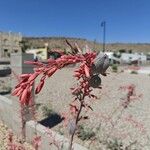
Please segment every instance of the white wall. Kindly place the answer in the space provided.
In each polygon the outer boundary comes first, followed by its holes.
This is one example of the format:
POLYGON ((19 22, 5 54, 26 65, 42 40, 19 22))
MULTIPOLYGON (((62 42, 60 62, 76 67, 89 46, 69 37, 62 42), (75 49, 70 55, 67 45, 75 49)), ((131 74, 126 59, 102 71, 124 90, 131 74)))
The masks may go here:
POLYGON ((126 62, 135 61, 133 60, 138 60, 142 62, 146 62, 146 55, 141 55, 136 53, 132 54, 126 53, 124 53, 122 54, 120 60, 121 58, 121 61, 126 62))

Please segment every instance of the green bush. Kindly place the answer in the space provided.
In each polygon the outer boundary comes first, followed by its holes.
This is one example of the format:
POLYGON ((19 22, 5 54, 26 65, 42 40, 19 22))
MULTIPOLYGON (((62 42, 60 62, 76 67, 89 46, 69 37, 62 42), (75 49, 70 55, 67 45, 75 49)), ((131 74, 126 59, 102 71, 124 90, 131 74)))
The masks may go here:
POLYGON ((116 140, 111 140, 107 141, 107 149, 112 150, 123 150, 123 146, 122 142, 119 141, 115 139, 116 140))
POLYGON ((133 70, 132 72, 131 70, 131 74, 138 74, 138 72, 133 70))
POLYGON ((48 106, 42 106, 42 112, 45 117, 47 117, 52 116, 50 115, 54 113, 54 112, 51 107, 50 109, 48 106))
POLYGON ((88 140, 96 136, 95 132, 90 129, 92 128, 87 128, 86 126, 86 128, 81 125, 80 125, 78 129, 78 137, 83 141, 88 140))
POLYGON ((113 63, 112 67, 111 67, 113 72, 118 72, 118 65, 114 64, 113 63))

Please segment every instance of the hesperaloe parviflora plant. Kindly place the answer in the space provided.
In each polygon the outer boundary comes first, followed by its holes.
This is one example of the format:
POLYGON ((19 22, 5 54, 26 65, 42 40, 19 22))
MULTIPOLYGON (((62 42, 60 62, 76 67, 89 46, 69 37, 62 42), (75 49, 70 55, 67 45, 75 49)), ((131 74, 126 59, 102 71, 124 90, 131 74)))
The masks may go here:
POLYGON ((101 89, 100 84, 101 86, 101 80, 100 75, 102 75, 106 76, 106 71, 109 66, 109 60, 107 55, 102 53, 97 54, 96 52, 89 51, 89 50, 85 52, 87 53, 82 54, 80 50, 78 47, 78 51, 75 53, 67 55, 63 55, 55 60, 53 59, 48 59, 46 63, 43 63, 39 61, 26 61, 25 63, 29 64, 34 65, 34 73, 28 74, 24 74, 20 75, 20 81, 16 87, 15 88, 12 94, 18 97, 19 97, 19 101, 22 106, 28 106, 32 105, 32 97, 33 87, 35 80, 39 75, 41 76, 39 84, 36 86, 34 90, 35 94, 41 93, 40 92, 43 87, 45 83, 45 80, 50 77, 57 71, 67 66, 68 65, 73 64, 80 63, 79 68, 77 68, 74 72, 74 77, 76 78, 77 82, 77 86, 71 88, 71 92, 74 97, 73 101, 70 104, 70 110, 71 118, 67 118, 68 120, 69 133, 71 134, 69 149, 70 150, 72 149, 74 135, 75 135, 78 126, 78 122, 83 119, 87 118, 87 116, 83 116, 82 111, 91 109, 92 111, 92 108, 89 103, 91 99, 96 98, 96 95, 92 94, 93 89, 96 88, 101 89))

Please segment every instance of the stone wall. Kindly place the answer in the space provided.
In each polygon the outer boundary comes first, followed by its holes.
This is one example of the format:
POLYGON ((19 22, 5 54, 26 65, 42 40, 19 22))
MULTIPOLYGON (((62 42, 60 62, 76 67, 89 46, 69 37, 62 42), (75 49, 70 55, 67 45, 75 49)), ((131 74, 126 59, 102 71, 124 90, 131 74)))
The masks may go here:
MULTIPOLYGON (((32 121, 32 116, 28 116, 30 115, 26 113, 24 117, 24 118, 28 118, 25 123, 24 130, 24 131, 22 129, 21 109, 20 106, 18 99, 18 98, 12 96, 11 99, 9 99, 3 96, 0 96, 0 120, 10 128, 12 129, 14 133, 20 137, 24 138, 30 143, 32 143, 33 139, 35 136, 36 135, 41 137, 41 143, 39 147, 39 150, 50 150, 48 149, 54 150, 58 150, 58 149, 55 143, 57 142, 61 148, 61 150, 65 150, 68 149, 69 144, 69 140, 63 136, 45 127, 37 122, 33 120, 32 121), (25 136, 23 135, 24 133, 22 133, 25 132, 25 136)), ((11 61, 11 67, 13 71, 15 71, 16 74, 19 75, 23 73, 28 73, 32 72, 32 67, 28 65, 23 63, 25 59, 26 60, 30 60, 34 57, 33 56, 32 54, 12 54, 11 61)), ((74 143, 73 147, 74 149, 75 150, 87 150, 86 148, 78 144, 74 143)), ((15 78, 12 78, 12 87, 13 89, 17 82, 15 78)))
POLYGON ((2 57, 6 58, 10 57, 10 54, 14 52, 16 53, 21 52, 21 48, 20 43, 22 40, 22 35, 18 33, 4 32, 0 32, 0 58, 2 57))
MULTIPOLYGON (((26 141, 30 143, 32 143, 33 139, 35 136, 36 135, 41 137, 41 143, 39 147, 39 150, 47 150, 51 149, 54 150, 58 150, 58 149, 55 143, 57 143, 60 148, 61 146, 61 150, 65 150, 68 149, 69 144, 69 140, 63 136, 55 132, 32 120, 26 122, 25 133, 26 131, 26 141), (53 141, 55 140, 56 142, 53 141), (53 144, 50 144, 51 143, 53 144)), ((19 110, 12 108, 15 107, 13 103, 12 105, 12 100, 7 98, 3 96, 0 96, 0 120, 4 123, 10 128, 14 130, 12 131, 14 132, 18 135, 22 134, 20 133, 20 129, 21 125, 20 119, 14 121, 14 118, 18 118, 14 115, 17 113, 19 114, 19 110), (17 130, 19 131, 15 130, 13 129, 19 129, 17 130)), ((75 150, 87 150, 86 148, 78 144, 74 143, 73 147, 74 149, 75 150)))

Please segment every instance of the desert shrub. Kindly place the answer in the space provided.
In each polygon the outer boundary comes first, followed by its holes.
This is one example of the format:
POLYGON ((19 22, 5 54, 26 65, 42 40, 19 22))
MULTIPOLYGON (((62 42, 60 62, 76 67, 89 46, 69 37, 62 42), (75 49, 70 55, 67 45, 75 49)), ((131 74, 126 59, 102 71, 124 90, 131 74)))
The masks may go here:
POLYGON ((114 64, 111 66, 113 72, 118 72, 118 65, 114 64))
POLYGON ((130 72, 132 73, 130 74, 138 74, 138 72, 134 70, 130 72))
POLYGON ((119 53, 126 53, 126 49, 121 49, 120 48, 119 53))
POLYGON ((8 86, 4 86, 3 85, 2 90, 11 92, 12 88, 8 86))
POLYGON ((64 131, 60 128, 59 127, 58 132, 60 135, 64 135, 64 131))
POLYGON ((119 58, 121 57, 121 54, 119 53, 114 52, 113 55, 114 57, 119 58))
POLYGON ((5 86, 2 86, 0 93, 2 95, 10 94, 11 92, 11 87, 7 86, 3 85, 5 86))
POLYGON ((48 117, 55 113, 53 109, 52 108, 45 105, 43 106, 42 107, 42 114, 46 117, 48 117))
POLYGON ((60 135, 64 135, 65 137, 66 133, 66 130, 65 130, 63 122, 61 122, 63 123, 58 125, 56 130, 60 135))
POLYGON ((83 141, 88 140, 96 136, 95 132, 90 129, 92 128, 85 127, 82 125, 81 124, 78 128, 78 137, 83 141))
POLYGON ((107 149, 112 150, 123 150, 123 146, 122 142, 116 139, 112 140, 107 141, 106 145, 107 147, 107 149))

